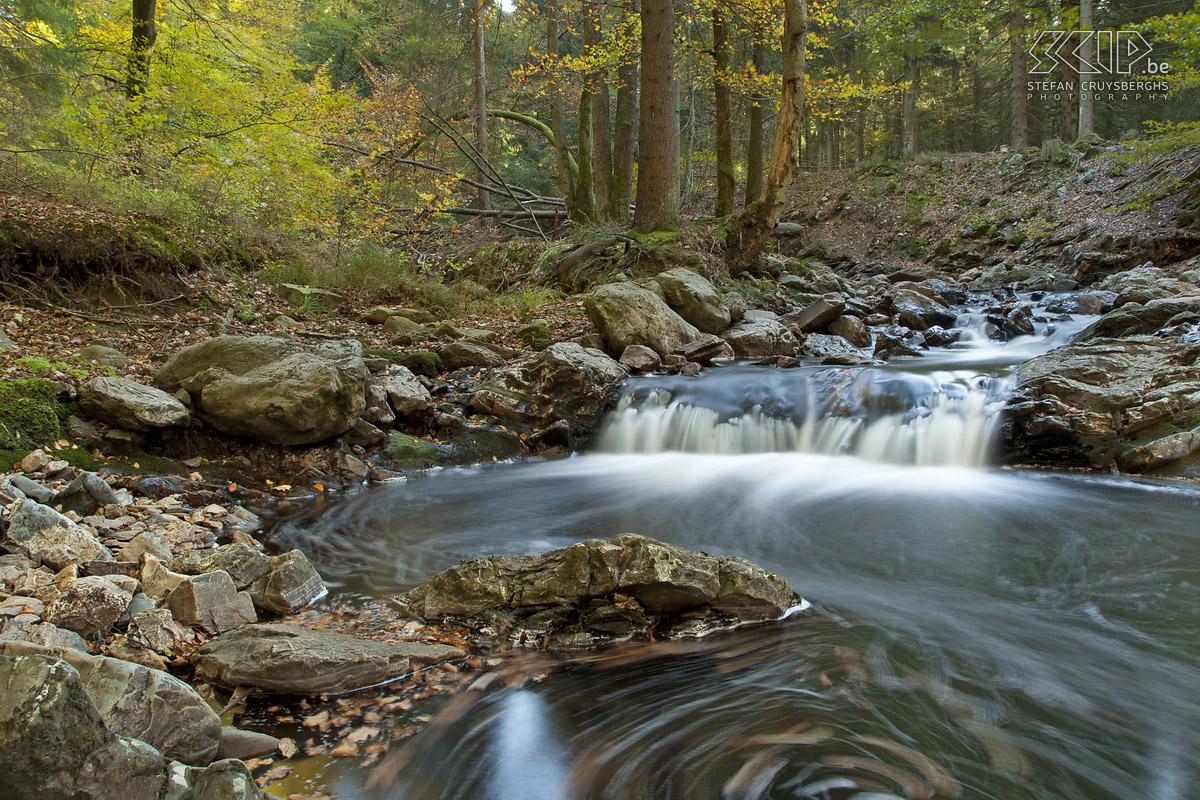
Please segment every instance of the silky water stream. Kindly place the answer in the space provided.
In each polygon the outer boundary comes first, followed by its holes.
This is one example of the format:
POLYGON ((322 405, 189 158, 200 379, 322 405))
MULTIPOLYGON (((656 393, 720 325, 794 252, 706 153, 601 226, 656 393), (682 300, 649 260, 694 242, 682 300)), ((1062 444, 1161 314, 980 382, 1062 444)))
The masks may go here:
POLYGON ((275 527, 275 543, 304 549, 343 597, 385 598, 461 560, 487 554, 533 554, 581 540, 633 530, 690 548, 744 556, 787 578, 814 606, 781 622, 687 642, 644 645, 646 651, 550 671, 543 681, 482 692, 465 712, 408 740, 405 764, 386 787, 368 788, 369 769, 348 758, 307 765, 307 786, 344 798, 473 798, 501 800, 680 798, 936 798, 1174 800, 1199 796, 1200 752, 1200 487, 1106 476, 987 469, 987 448, 1013 365, 1066 341, 1086 319, 1002 345, 978 339, 880 367, 718 367, 697 378, 654 376, 632 379, 591 452, 561 461, 435 471, 314 509, 275 527))

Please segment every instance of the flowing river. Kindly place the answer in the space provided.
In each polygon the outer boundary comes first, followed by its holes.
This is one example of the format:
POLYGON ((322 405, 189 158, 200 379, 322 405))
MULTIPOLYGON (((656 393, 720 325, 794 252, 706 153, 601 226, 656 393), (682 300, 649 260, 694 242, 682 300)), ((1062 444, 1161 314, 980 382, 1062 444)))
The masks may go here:
POLYGON ((987 449, 1013 365, 1064 342, 1088 320, 1082 319, 1002 345, 974 338, 921 359, 897 359, 881 367, 718 367, 695 379, 655 375, 631 380, 591 452, 564 460, 435 471, 315 508, 275 527, 275 544, 304 549, 340 595, 383 599, 463 559, 489 554, 534 554, 592 537, 638 532, 690 548, 740 555, 786 577, 813 607, 781 622, 689 642, 653 644, 551 672, 540 682, 483 691, 461 715, 412 737, 404 766, 387 787, 367 788, 369 770, 348 759, 322 761, 307 785, 343 798, 484 798, 497 800, 773 798, 937 798, 1171 800, 1200 797, 1200 490, 1195 484, 988 468, 987 449))

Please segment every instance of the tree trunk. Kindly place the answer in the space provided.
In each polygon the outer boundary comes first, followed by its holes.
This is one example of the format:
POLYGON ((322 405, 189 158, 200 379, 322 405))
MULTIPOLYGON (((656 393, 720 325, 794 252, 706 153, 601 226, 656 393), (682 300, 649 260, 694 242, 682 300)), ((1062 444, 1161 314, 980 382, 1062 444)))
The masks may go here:
POLYGON ((595 201, 593 171, 592 132, 592 94, 586 83, 580 95, 577 119, 577 143, 578 153, 577 160, 578 168, 575 185, 575 202, 571 219, 575 221, 593 221, 595 216, 595 201))
MULTIPOLYGON (((551 117, 551 126, 556 158, 556 167, 561 193, 567 205, 569 215, 573 220, 575 211, 575 180, 571 170, 565 134, 563 103, 557 75, 551 73, 549 90, 551 117)), ((548 0, 544 9, 546 21, 547 56, 553 61, 557 61, 559 36, 556 5, 554 0, 548 0)))
POLYGON ((126 91, 128 99, 133 100, 143 95, 149 86, 151 54, 157 37, 156 22, 156 0, 132 0, 131 44, 127 65, 126 91))
MULTIPOLYGON (((473 0, 472 15, 474 38, 474 46, 475 72, 474 76, 475 122, 475 147, 479 161, 476 180, 481 184, 488 184, 488 175, 484 167, 488 162, 486 70, 484 27, 483 14, 485 0, 473 0)), ((490 209, 490 192, 485 188, 479 188, 477 205, 481 209, 490 209)))
POLYGON ((805 98, 805 46, 806 0, 784 0, 784 33, 782 37, 783 63, 781 98, 771 158, 761 197, 741 215, 740 228, 727 255, 732 273, 742 272, 758 260, 778 220, 789 184, 798 167, 805 98))
POLYGON ((678 132, 677 99, 673 67, 673 47, 674 15, 672 0, 643 0, 640 13, 641 21, 640 119, 638 133, 638 176, 633 227, 642 233, 676 226, 679 220, 677 185, 678 132))
MULTIPOLYGON (((637 90, 639 74, 637 61, 631 60, 618 69, 619 84, 616 95, 616 106, 614 114, 614 125, 616 137, 614 147, 614 161, 611 177, 609 193, 610 216, 613 221, 623 223, 628 219, 633 177, 634 149, 638 99, 637 90)), ((639 12, 638 0, 630 0, 629 12, 634 15, 639 12)))
MULTIPOLYGON (((607 76, 603 70, 594 70, 589 76, 591 99, 591 122, 593 163, 592 170, 594 198, 594 217, 607 222, 614 219, 610 198, 613 170, 610 97, 607 76)), ((598 49, 601 43, 600 30, 596 15, 598 11, 590 4, 584 4, 584 49, 590 53, 598 49)))
POLYGON ((918 89, 920 80, 920 69, 917 57, 916 40, 917 32, 914 28, 906 40, 904 50, 904 62, 905 66, 904 79, 907 85, 903 95, 902 112, 902 154, 912 157, 920 153, 920 135, 917 108, 918 89))
MULTIPOLYGON (((1083 90, 1084 82, 1094 78, 1085 55, 1081 55, 1079 59, 1079 113, 1077 131, 1079 138, 1091 134, 1094 130, 1094 94, 1083 90)), ((1080 26, 1080 31, 1094 31, 1094 0, 1080 0, 1079 10, 1080 26)))
MULTIPOLYGON (((1078 92, 1076 88, 1076 91, 1063 91, 1060 96, 1059 105, 1058 136, 1061 140, 1067 143, 1073 143, 1078 137, 1078 115, 1077 111, 1078 101, 1078 92)), ((1059 62, 1057 79, 1064 83, 1073 84, 1078 88, 1080 76, 1076 74, 1065 64, 1059 62)))
POLYGON ((717 190, 715 214, 718 218, 733 214, 736 189, 733 160, 733 135, 730 102, 730 91, 726 81, 729 67, 727 33, 723 9, 715 4, 712 11, 716 145, 716 174, 717 190))
POLYGON ((1026 85, 1027 81, 1027 54, 1024 29, 1025 23, 1023 10, 1012 10, 1009 19, 1011 86, 1011 115, 1012 119, 1011 146, 1016 151, 1022 151, 1029 145, 1029 132, 1026 85))
POLYGON ((971 101, 972 113, 971 117, 972 147, 973 152, 982 152, 985 148, 983 137, 983 81, 980 71, 979 63, 981 54, 976 35, 973 28, 970 34, 968 62, 971 88, 971 101))
MULTIPOLYGON (((752 98, 748 119, 747 166, 744 206, 747 208, 759 198, 762 188, 764 128, 762 98, 752 98)), ((756 38, 752 47, 752 64, 756 74, 761 74, 764 66, 764 44, 756 38)))

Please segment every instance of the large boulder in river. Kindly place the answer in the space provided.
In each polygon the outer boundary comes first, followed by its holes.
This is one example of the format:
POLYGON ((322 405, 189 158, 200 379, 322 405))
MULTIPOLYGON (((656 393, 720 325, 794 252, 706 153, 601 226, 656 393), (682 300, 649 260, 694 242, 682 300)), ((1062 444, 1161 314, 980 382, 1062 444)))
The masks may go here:
POLYGON ((796 355, 798 343, 792 331, 783 323, 774 319, 747 316, 742 321, 720 334, 732 348, 736 358, 759 358, 776 355, 796 355))
POLYGON ((518 634, 511 640, 522 643, 521 634, 540 632, 567 646, 588 646, 613 637, 669 629, 681 634, 778 618, 800 600, 785 581, 742 559, 692 551, 635 534, 623 534, 607 541, 590 540, 534 557, 493 556, 471 560, 445 570, 397 599, 397 604, 419 618, 436 620, 455 619, 474 625, 493 626, 496 614, 507 615, 518 634))
POLYGON ((685 344, 701 338, 701 332, 672 309, 654 292, 641 288, 630 282, 619 282, 598 287, 585 298, 585 307, 591 320, 604 338, 612 352, 620 353, 632 343, 648 346, 661 356, 669 355, 685 344))
POLYGON ((90 655, 68 648, 49 648, 23 642, 0 643, 0 656, 42 655, 62 659, 77 671, 84 687, 108 728, 115 733, 144 741, 166 756, 194 766, 205 766, 214 758, 220 741, 222 726, 220 718, 189 685, 165 672, 114 658, 90 655))
POLYGON ((899 289, 892 295, 892 311, 898 323, 915 331, 922 331, 934 326, 950 327, 954 325, 957 319, 957 314, 947 306, 936 299, 918 291, 910 289, 899 289))
POLYGON ((1116 338, 1154 333, 1164 327, 1200 321, 1200 296, 1194 295, 1150 300, 1146 304, 1129 303, 1106 314, 1084 330, 1074 340, 1080 342, 1103 338, 1116 338))
POLYGON ((160 369, 155 382, 168 393, 185 388, 191 395, 199 415, 216 429, 279 444, 294 445, 314 443, 346 432, 365 408, 364 385, 368 372, 362 358, 361 344, 353 340, 308 344, 272 336, 222 336, 183 348, 160 369))
POLYGON ((462 656, 462 651, 451 646, 410 642, 381 642, 323 630, 312 630, 276 624, 258 624, 244 627, 210 641, 193 654, 192 663, 201 679, 229 687, 247 687, 287 694, 319 694, 348 691, 374 685, 405 674, 416 668, 462 656))
POLYGON ((191 420, 191 414, 183 403, 162 390, 119 377, 99 377, 88 382, 79 388, 78 399, 80 407, 88 416, 112 426, 129 430, 148 431, 157 428, 184 426, 191 420))
POLYGON ((471 397, 471 406, 476 410, 518 422, 551 423, 565 419, 573 434, 582 434, 592 429, 607 406, 610 393, 628 374, 628 369, 601 351, 570 342, 555 344, 517 364, 491 374, 471 397))
POLYGON ((1178 279, 1161 269, 1147 264, 1136 268, 1112 274, 1096 285, 1096 288, 1116 293, 1115 304, 1118 307, 1128 303, 1146 304, 1154 300, 1195 293, 1196 287, 1186 281, 1178 279))
POLYGON ((689 323, 705 333, 718 333, 728 327, 731 321, 730 312, 717 290, 707 279, 690 269, 680 267, 660 273, 653 279, 661 289, 667 304, 689 323))
POLYGON ((1050 465, 1106 467, 1117 466, 1127 471, 1146 471, 1169 467, 1180 475, 1198 472, 1190 457, 1200 445, 1200 436, 1185 436, 1200 427, 1200 346, 1162 337, 1138 336, 1125 339, 1098 339, 1057 348, 1018 367, 1016 389, 1007 410, 1003 429, 1009 461, 1050 465))

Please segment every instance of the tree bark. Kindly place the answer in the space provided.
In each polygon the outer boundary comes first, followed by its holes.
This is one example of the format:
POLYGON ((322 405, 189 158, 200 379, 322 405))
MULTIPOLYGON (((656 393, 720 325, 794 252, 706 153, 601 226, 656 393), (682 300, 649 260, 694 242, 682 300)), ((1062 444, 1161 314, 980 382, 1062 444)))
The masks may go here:
POLYGON ((595 217, 595 197, 593 176, 592 107, 592 94, 586 82, 580 95, 577 117, 577 128, 578 170, 575 183, 575 200, 572 221, 592 221, 595 217))
POLYGON ((1067 65, 1060 63, 1057 68, 1059 82, 1076 85, 1076 91, 1062 91, 1059 102, 1058 137, 1066 143, 1073 143, 1078 137, 1078 87, 1080 76, 1072 72, 1067 65))
MULTIPOLYGON (((613 164, 610 99, 607 76, 604 71, 596 69, 589 76, 591 96, 591 121, 593 164, 592 168, 594 199, 594 216, 601 221, 611 221, 613 217, 609 194, 612 182, 613 164)), ((584 4, 584 46, 589 53, 599 49, 601 42, 599 23, 596 16, 599 12, 590 4, 584 4)))
MULTIPOLYGON (((485 0, 473 0, 472 16, 474 40, 473 45, 475 64, 474 85, 475 115, 475 149, 481 162, 477 172, 477 181, 484 186, 488 184, 488 176, 484 167, 488 162, 486 70, 485 45, 483 15, 485 0)), ((490 209, 490 192, 485 188, 479 188, 477 204, 480 209, 490 209)))
POLYGON ((640 11, 641 21, 640 119, 638 133, 638 177, 633 225, 637 231, 647 232, 676 226, 679 222, 677 180, 678 138, 677 99, 673 66, 674 13, 672 0, 643 0, 640 11))
MULTIPOLYGON (((637 60, 631 59, 619 68, 614 119, 615 136, 614 159, 609 191, 610 216, 613 221, 623 223, 628 219, 633 177, 635 134, 637 127, 638 86, 639 74, 637 60)), ((628 14, 639 14, 638 0, 630 0, 628 14)))
POLYGON ((917 56, 916 42, 917 30, 913 29, 905 40, 904 55, 905 72, 904 76, 907 86, 903 94, 902 111, 902 153, 908 156, 917 156, 920 151, 920 137, 917 101, 920 78, 920 68, 917 56))
POLYGON ((759 258, 779 218, 789 184, 798 167, 805 98, 805 46, 806 0, 784 0, 784 33, 782 39, 783 61, 782 85, 778 119, 769 167, 761 197, 741 214, 740 225, 727 256, 732 274, 744 271, 759 258))
MULTIPOLYGON (((551 117, 551 128, 556 159, 556 168, 561 192, 567 204, 569 215, 573 216, 575 212, 575 177, 572 173, 569 154, 566 142, 563 103, 557 75, 551 72, 549 90, 551 117)), ((546 21, 546 45, 547 55, 553 63, 557 61, 559 33, 556 0, 547 0, 544 10, 546 21)))
POLYGON ((127 65, 126 93, 130 100, 140 97, 149 88, 151 54, 157 38, 156 21, 156 0, 133 0, 131 19, 131 42, 127 65))
POLYGON ((729 67, 727 32, 723 9, 718 5, 714 5, 712 12, 716 146, 716 175, 717 189, 715 214, 718 218, 733 214, 736 189, 733 160, 733 135, 730 102, 730 91, 726 81, 729 67))
MULTIPOLYGON (((746 209, 760 197, 762 189, 763 157, 763 147, 764 131, 762 98, 752 98, 748 116, 747 167, 744 204, 746 209)), ((765 57, 763 43, 756 38, 752 47, 752 64, 757 75, 762 73, 765 57)))
POLYGON ((1025 19, 1023 10, 1017 8, 1010 13, 1009 20, 1011 83, 1011 146, 1016 151, 1022 151, 1029 145, 1029 127, 1026 84, 1027 80, 1027 52, 1025 44, 1025 19))
MULTIPOLYGON (((1079 138, 1094 133, 1094 94, 1083 90, 1084 82, 1092 78, 1093 74, 1089 72, 1088 62, 1085 55, 1081 55, 1079 61, 1079 113, 1077 131, 1079 138)), ((1079 9, 1080 31, 1094 31, 1094 0, 1080 0, 1079 9)))

